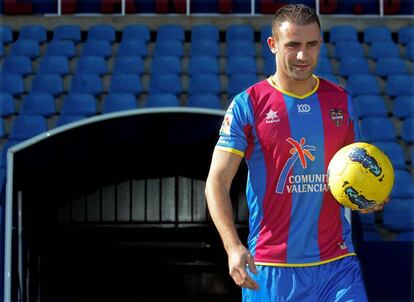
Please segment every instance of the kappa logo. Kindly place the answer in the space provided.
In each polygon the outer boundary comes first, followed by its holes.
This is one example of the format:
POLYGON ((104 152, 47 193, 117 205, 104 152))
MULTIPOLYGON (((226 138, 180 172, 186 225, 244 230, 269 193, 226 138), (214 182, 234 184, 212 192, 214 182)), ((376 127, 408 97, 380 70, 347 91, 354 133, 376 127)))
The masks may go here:
POLYGON ((271 109, 270 109, 268 113, 265 113, 266 115, 265 121, 267 125, 268 124, 275 123, 280 121, 280 119, 278 115, 278 112, 271 109))
POLYGON ((301 104, 297 105, 298 114, 299 113, 308 113, 312 110, 311 109, 310 105, 306 104, 301 104))

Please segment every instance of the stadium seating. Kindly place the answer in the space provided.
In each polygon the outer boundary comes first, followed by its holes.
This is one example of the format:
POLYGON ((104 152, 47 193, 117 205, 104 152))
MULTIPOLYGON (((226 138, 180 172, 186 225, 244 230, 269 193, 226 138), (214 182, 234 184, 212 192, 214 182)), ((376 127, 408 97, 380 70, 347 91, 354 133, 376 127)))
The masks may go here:
POLYGON ((39 73, 33 78, 32 83, 32 85, 30 89, 30 93, 44 93, 51 94, 54 96, 58 96, 65 92, 64 91, 64 90, 62 78, 59 75, 55 74, 39 74, 39 73))
POLYGON ((222 109, 221 106, 220 100, 218 96, 214 94, 192 94, 188 99, 187 107, 197 107, 213 109, 222 109))
POLYGON ((376 41, 371 44, 368 54, 369 58, 374 59, 372 60, 377 60, 381 58, 395 57, 399 57, 400 55, 399 49, 395 43, 391 41, 376 41))
POLYGON ((102 94, 103 90, 103 87, 101 79, 98 75, 94 74, 76 74, 72 77, 70 86, 69 93, 85 93, 94 95, 98 95, 102 94))
POLYGON ((257 69, 256 62, 255 58, 247 56, 233 56, 228 58, 226 68, 226 74, 229 76, 240 73, 244 74, 247 73, 249 74, 252 73, 254 74, 257 73, 257 69))
POLYGON ((104 24, 99 24, 90 26, 88 31, 87 40, 104 40, 109 42, 112 43, 115 41, 115 29, 112 25, 104 24))
POLYGON ((191 57, 189 62, 188 73, 190 76, 199 73, 214 73, 218 74, 219 72, 219 66, 218 61, 216 57, 208 56, 194 56, 192 57, 191 57))
POLYGON ((158 93, 156 94, 149 94, 146 101, 145 106, 146 107, 174 107, 179 106, 179 102, 177 97, 175 94, 165 93, 158 93))
POLYGON ((25 40, 18 40, 14 43, 12 44, 11 49, 11 54, 17 56, 26 56, 32 59, 39 57, 40 53, 40 49, 39 45, 37 41, 32 39, 31 40, 27 39, 25 40))
POLYGON ((237 73, 230 75, 227 90, 229 95, 229 99, 233 98, 235 95, 241 92, 258 81, 259 80, 256 74, 254 73, 242 73, 238 74, 237 73))
POLYGON ((130 40, 137 41, 142 41, 146 43, 150 42, 150 32, 149 28, 145 25, 141 24, 132 24, 125 26, 122 31, 122 41, 126 41, 130 40))
POLYGON ((192 26, 191 31, 191 42, 193 42, 197 40, 209 40, 217 42, 219 41, 219 30, 217 26, 210 24, 202 24, 198 25, 192 26))
POLYGON ((73 42, 77 44, 81 41, 81 31, 80 26, 72 24, 66 24, 64 25, 59 25, 55 27, 53 35, 53 39, 56 40, 68 40, 73 42))
POLYGON ((318 61, 318 64, 316 69, 316 73, 333 73, 333 68, 329 58, 325 57, 320 57, 318 61))
POLYGON ((47 123, 45 117, 38 115, 18 115, 15 120, 14 120, 9 138, 12 140, 22 141, 30 138, 44 132, 48 130, 47 123))
POLYGON ((5 117, 9 117, 16 113, 16 110, 14 101, 12 95, 7 93, 1 92, 0 93, 0 116, 4 118, 5 117))
POLYGON ((402 132, 401 134, 402 138, 406 143, 413 144, 414 142, 414 117, 407 117, 403 122, 402 132))
POLYGON ((410 25, 412 26, 407 26, 401 27, 398 31, 398 43, 405 45, 409 43, 414 42, 414 26, 410 25))
POLYGON ((112 71, 113 74, 131 74, 142 75, 144 71, 144 61, 141 57, 137 56, 118 56, 120 57, 116 57, 114 61, 114 65, 112 71))
POLYGON ((353 57, 347 56, 342 58, 339 64, 339 75, 346 77, 348 77, 354 75, 358 75, 369 74, 370 72, 370 68, 368 62, 365 58, 361 57, 353 57))
POLYGON ((411 175, 408 171, 399 169, 395 169, 394 172, 395 179, 394 181, 394 185, 391 194, 391 199, 400 198, 404 199, 407 198, 414 198, 414 191, 413 180, 411 175))
POLYGON ((384 101, 382 97, 378 95, 360 95, 354 99, 356 111, 358 118, 362 118, 370 116, 380 116, 387 117, 388 115, 387 109, 384 101))
POLYGON ((13 40, 13 32, 11 27, 7 25, 0 25, 0 40, 1 44, 8 44, 12 42, 13 40))
POLYGON ((173 24, 163 24, 165 25, 160 25, 157 30, 156 42, 161 42, 161 43, 165 41, 166 40, 172 40, 180 42, 183 42, 185 38, 185 32, 183 27, 179 25, 173 24))
POLYGON ((404 57, 409 60, 412 61, 414 61, 414 42, 409 42, 406 46, 405 48, 404 57))
POLYGON ((386 94, 392 97, 394 97, 402 95, 409 95, 413 96, 414 94, 414 87, 413 83, 414 81, 414 76, 410 75, 390 75, 387 79, 385 89, 386 94))
POLYGON ((63 56, 55 56, 49 55, 51 56, 43 56, 40 62, 39 67, 37 72, 40 74, 57 74, 62 77, 63 76, 65 76, 69 74, 69 62, 67 58, 63 56))
POLYGON ((24 77, 28 75, 32 74, 32 63, 29 57, 23 56, 9 56, 4 59, 1 71, 4 74, 15 74, 20 75, 24 77))
POLYGON ((388 156, 392 163, 394 169, 405 169, 406 167, 404 156, 404 152, 402 147, 399 143, 395 142, 378 141, 374 141, 371 143, 379 148, 388 156))
POLYGON ((210 73, 207 73, 203 74, 195 74, 190 77, 189 83, 189 87, 188 91, 190 96, 196 94, 201 94, 208 93, 218 95, 222 92, 221 83, 218 75, 216 74, 210 73))
POLYGON ((333 57, 339 60, 343 58, 344 57, 364 57, 364 50, 362 44, 357 41, 338 41, 334 46, 333 57))
POLYGON ((333 44, 335 44, 341 41, 358 41, 358 34, 357 30, 354 26, 350 25, 336 25, 331 28, 329 32, 329 42, 333 44))
POLYGON ((67 59, 71 59, 76 56, 76 50, 74 42, 69 40, 52 40, 47 46, 46 55, 53 56, 63 56, 67 58, 67 59))
POLYGON ((182 72, 182 66, 180 58, 176 56, 155 56, 152 60, 151 69, 151 73, 152 75, 156 75, 164 73, 171 74, 175 74, 180 75, 182 72))
POLYGON ((255 59, 256 54, 256 50, 255 45, 253 41, 245 40, 235 40, 226 44, 226 55, 229 59, 230 58, 234 56, 245 56, 245 57, 249 56, 253 58, 254 57, 255 59))
POLYGON ((383 214, 383 222, 385 226, 391 230, 396 231, 403 231, 414 230, 414 198, 402 199, 394 198, 384 207, 383 214))
POLYGON ((94 96, 90 94, 75 93, 73 94, 68 94, 64 99, 61 110, 61 115, 74 116, 91 116, 96 114, 97 110, 96 105, 96 101, 94 96))
POLYGON ((365 28, 363 32, 364 36, 364 43, 369 44, 380 41, 383 42, 392 41, 392 39, 391 32, 389 28, 385 26, 377 26, 373 25, 365 28))
POLYGON ((384 77, 388 77, 389 75, 402 74, 407 74, 408 70, 407 66, 403 60, 399 57, 380 57, 376 63, 376 74, 379 76, 384 77))
POLYGON ((137 103, 136 98, 133 94, 119 93, 111 93, 113 94, 108 94, 105 99, 103 106, 103 113, 108 113, 126 110, 136 109, 137 107, 137 103))
POLYGON ((414 231, 402 231, 398 233, 395 239, 397 241, 401 241, 414 242, 414 231))
POLYGON ((400 119, 404 119, 410 117, 414 117, 414 96, 404 95, 400 95, 402 96, 397 96, 394 100, 393 104, 393 108, 392 112, 394 116, 400 119))
POLYGON ((139 76, 135 74, 113 74, 111 80, 109 89, 109 93, 127 93, 131 94, 138 95, 142 92, 142 86, 141 81, 139 76))
POLYGON ((138 56, 142 58, 146 57, 148 54, 147 45, 146 41, 140 40, 132 40, 126 39, 128 40, 122 40, 120 44, 117 52, 117 56, 138 56))
POLYGON ((355 96, 359 95, 368 94, 378 95, 380 94, 380 90, 379 85, 377 78, 373 75, 362 74, 354 74, 350 76, 349 77, 347 81, 347 85, 346 85, 351 94, 355 96))
POLYGON ((42 25, 38 24, 35 24, 31 25, 25 25, 20 28, 18 40, 35 40, 37 43, 42 44, 46 42, 47 38, 47 32, 46 28, 42 25))
POLYGON ((232 42, 236 40, 240 41, 241 40, 254 41, 254 33, 253 29, 250 25, 236 24, 235 25, 231 25, 226 29, 225 34, 225 40, 227 43, 232 42))
POLYGON ((76 66, 76 73, 79 74, 96 74, 101 76, 107 73, 107 69, 106 62, 104 58, 100 56, 83 56, 78 59, 76 66))
POLYGON ((41 93, 37 94, 30 94, 25 97, 22 103, 20 110, 20 115, 40 115, 46 118, 51 116, 55 114, 56 112, 55 102, 53 96, 50 94, 41 93))
POLYGON ((361 119, 360 123, 361 133, 361 140, 369 142, 376 141, 396 141, 396 132, 392 122, 388 117, 368 117, 361 119))
POLYGON ((0 91, 3 93, 8 93, 12 95, 13 96, 17 96, 23 93, 24 91, 24 86, 23 79, 21 75, 13 74, 6 74, 0 73, 0 91))
POLYGON ((149 85, 149 91, 148 89, 149 94, 164 94, 164 93, 177 95, 181 93, 182 91, 181 80, 179 76, 175 74, 158 74, 156 75, 151 77, 149 85))
POLYGON ((269 76, 274 74, 276 70, 276 63, 275 58, 274 56, 270 56, 265 59, 264 64, 263 72, 265 76, 269 76))
POLYGON ((59 127, 64 125, 76 122, 86 118, 86 116, 80 115, 60 115, 56 122, 55 127, 59 127))
POLYGON ((325 79, 337 84, 339 84, 338 78, 332 73, 317 73, 317 76, 325 79))
POLYGON ((182 41, 176 40, 158 40, 155 44, 154 52, 153 55, 156 56, 176 56, 180 58, 182 58, 184 54, 183 44, 182 41))
POLYGON ((112 48, 110 42, 107 40, 98 40, 90 39, 92 40, 87 40, 83 45, 82 54, 80 55, 85 56, 101 56, 107 59, 111 56, 112 56, 112 48))
POLYGON ((218 41, 206 40, 196 40, 191 42, 190 55, 193 56, 209 56, 218 57, 220 53, 218 41))

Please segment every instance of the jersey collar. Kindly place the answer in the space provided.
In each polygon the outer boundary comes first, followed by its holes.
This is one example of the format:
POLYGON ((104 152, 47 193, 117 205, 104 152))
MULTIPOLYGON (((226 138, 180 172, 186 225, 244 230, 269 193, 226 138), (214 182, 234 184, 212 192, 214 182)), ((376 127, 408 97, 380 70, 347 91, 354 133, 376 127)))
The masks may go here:
POLYGON ((284 94, 296 98, 300 99, 304 99, 308 97, 314 93, 318 90, 320 81, 318 77, 314 75, 312 75, 316 80, 317 82, 314 88, 309 92, 303 95, 297 95, 290 92, 282 89, 276 86, 274 82, 272 81, 271 76, 267 79, 267 82, 274 88, 284 94))

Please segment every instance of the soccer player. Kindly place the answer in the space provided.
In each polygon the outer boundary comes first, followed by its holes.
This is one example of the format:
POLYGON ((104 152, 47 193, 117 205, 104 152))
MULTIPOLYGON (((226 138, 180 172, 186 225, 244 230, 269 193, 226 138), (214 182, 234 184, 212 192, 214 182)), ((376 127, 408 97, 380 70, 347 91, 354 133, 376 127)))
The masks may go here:
POLYGON ((340 148, 358 139, 357 122, 351 98, 343 88, 313 74, 316 66, 322 41, 320 22, 314 10, 304 5, 289 5, 281 8, 275 14, 272 26, 272 35, 267 42, 275 57, 277 69, 274 75, 250 87, 235 97, 227 110, 213 156, 206 186, 206 194, 209 210, 223 242, 228 257, 229 273, 237 285, 242 286, 243 302, 309 301, 316 302, 367 301, 359 264, 351 240, 351 227, 343 208, 328 191, 326 170, 330 160, 340 148), (249 224, 248 250, 242 243, 235 228, 229 190, 243 157, 247 161, 248 173, 246 193, 250 215, 249 224))

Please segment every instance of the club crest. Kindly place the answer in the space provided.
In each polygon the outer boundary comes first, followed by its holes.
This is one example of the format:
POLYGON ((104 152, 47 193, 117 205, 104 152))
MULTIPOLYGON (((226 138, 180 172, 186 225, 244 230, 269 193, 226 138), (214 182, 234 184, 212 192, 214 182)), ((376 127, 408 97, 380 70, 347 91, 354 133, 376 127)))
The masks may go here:
POLYGON ((339 127, 340 127, 342 123, 344 117, 343 113, 341 109, 332 108, 330 111, 330 117, 333 123, 334 122, 338 128, 339 127))

